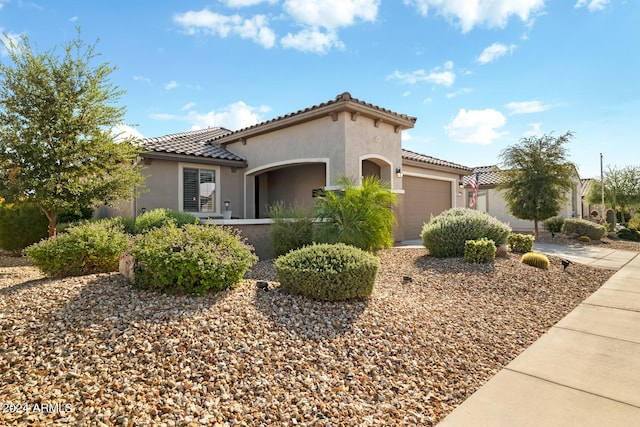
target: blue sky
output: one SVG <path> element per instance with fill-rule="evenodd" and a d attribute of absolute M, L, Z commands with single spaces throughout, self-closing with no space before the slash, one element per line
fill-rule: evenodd
<path fill-rule="evenodd" d="M 604 166 L 640 166 L 640 1 L 633 0 L 255 0 L 173 1 L 0 0 L 0 31 L 10 38 L 24 34 L 42 52 L 73 40 L 78 26 L 85 42 L 98 42 L 99 61 L 118 66 L 111 81 L 127 92 L 120 101 L 127 109 L 125 130 L 148 137 L 217 125 L 234 130 L 330 100 L 346 90 L 360 100 L 418 118 L 415 128 L 403 134 L 403 146 L 408 149 L 471 167 L 498 164 L 501 150 L 532 134 L 575 132 L 575 138 L 569 146 L 570 160 L 577 164 L 582 177 L 600 177 L 600 152 L 604 154 Z M 7 61 L 6 52 L 0 52 L 0 61 Z"/>

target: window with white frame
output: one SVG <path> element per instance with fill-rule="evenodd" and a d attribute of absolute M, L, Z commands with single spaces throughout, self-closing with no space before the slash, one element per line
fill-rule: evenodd
<path fill-rule="evenodd" d="M 182 192 L 181 197 L 181 206 L 183 211 L 195 213 L 214 213 L 219 211 L 217 204 L 217 172 L 217 168 L 203 168 L 182 166 L 181 171 L 181 187 Z"/>

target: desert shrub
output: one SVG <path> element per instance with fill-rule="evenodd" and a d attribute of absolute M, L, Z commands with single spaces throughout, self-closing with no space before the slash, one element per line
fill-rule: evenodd
<path fill-rule="evenodd" d="M 28 246 L 33 244 L 48 236 L 48 219 L 35 204 L 26 203 L 22 204 L 10 204 L 0 203 L 0 247 L 1 249 L 18 253 Z"/>
<path fill-rule="evenodd" d="M 636 213 L 633 217 L 630 218 L 627 224 L 627 228 L 632 228 L 638 230 L 640 230 L 640 213 Z"/>
<path fill-rule="evenodd" d="M 534 252 L 529 252 L 524 254 L 521 258 L 520 262 L 537 268 L 544 269 L 548 269 L 549 265 L 549 261 L 548 257 L 543 254 Z"/>
<path fill-rule="evenodd" d="M 531 252 L 533 248 L 533 244 L 535 239 L 534 236 L 530 235 L 513 233 L 509 235 L 508 240 L 508 244 L 510 247 L 512 252 L 517 253 L 524 253 Z"/>
<path fill-rule="evenodd" d="M 496 254 L 496 247 L 493 241 L 486 238 L 482 238 L 477 240 L 469 240 L 465 242 L 464 253 L 464 261 L 471 263 L 491 263 L 495 260 Z"/>
<path fill-rule="evenodd" d="M 104 225 L 111 225 L 119 228 L 121 227 L 124 232 L 131 235 L 135 234 L 135 219 L 131 218 L 115 217 L 114 218 L 92 219 L 82 219 L 75 221 L 71 222 L 59 223 L 57 226 L 57 233 L 64 233 L 69 229 L 75 227 L 81 226 L 89 223 L 96 222 L 101 223 Z"/>
<path fill-rule="evenodd" d="M 283 291 L 294 294 L 301 294 L 314 299 L 331 301 L 355 298 L 365 298 L 371 295 L 380 265 L 380 260 L 376 256 L 352 246 L 339 243 L 337 244 L 316 244 L 292 251 L 276 259 L 275 266 Z"/>
<path fill-rule="evenodd" d="M 559 217 L 553 217 L 546 220 L 543 223 L 544 228 L 549 232 L 557 233 L 561 233 L 562 227 L 564 223 L 564 219 L 565 218 L 557 216 Z"/>
<path fill-rule="evenodd" d="M 210 290 L 218 291 L 233 287 L 242 280 L 245 273 L 257 260 L 250 246 L 243 241 L 237 230 L 220 226 L 187 224 L 180 228 L 171 223 L 159 228 L 152 228 L 134 238 L 130 252 L 134 259 L 134 284 L 141 288 L 157 290 L 171 294 L 180 293 L 190 293 L 203 294 Z"/>
<path fill-rule="evenodd" d="M 585 243 L 587 243 L 591 242 L 591 238 L 589 236 L 583 235 L 578 237 L 578 241 Z"/>
<path fill-rule="evenodd" d="M 30 260 L 47 275 L 54 278 L 118 271 L 119 255 L 127 250 L 128 242 L 128 237 L 123 231 L 121 227 L 108 220 L 95 221 L 67 229 L 66 233 L 61 233 L 56 236 L 27 247 L 25 251 Z"/>
<path fill-rule="evenodd" d="M 592 240 L 600 240 L 605 235 L 606 231 L 604 226 L 587 220 L 576 218 L 566 218 L 562 228 L 562 232 L 569 235 L 588 236 Z"/>
<path fill-rule="evenodd" d="M 465 241 L 470 240 L 477 240 L 483 237 L 493 241 L 495 245 L 505 244 L 511 231 L 510 227 L 484 212 L 466 208 L 452 208 L 435 217 L 423 226 L 421 235 L 424 246 L 429 250 L 430 255 L 437 257 L 463 257 Z"/>
<path fill-rule="evenodd" d="M 620 239 L 616 232 L 610 232 L 608 234 L 607 232 L 607 237 L 612 240 L 618 240 Z"/>
<path fill-rule="evenodd" d="M 197 222 L 197 218 L 193 214 L 186 212 L 180 212 L 162 208 L 158 208 L 144 213 L 136 218 L 135 222 L 134 231 L 135 234 L 141 234 L 155 228 L 159 228 L 171 224 L 180 227 L 187 224 L 193 224 Z"/>
<path fill-rule="evenodd" d="M 621 239 L 631 241 L 640 242 L 640 231 L 637 230 L 633 228 L 626 228 L 622 229 L 617 232 L 617 236 Z"/>
<path fill-rule="evenodd" d="M 271 236 L 275 257 L 283 255 L 292 250 L 298 249 L 312 243 L 313 224 L 311 212 L 299 206 L 285 206 L 283 202 L 278 202 L 268 207 L 268 215 L 272 218 L 274 222 L 271 228 Z"/>
<path fill-rule="evenodd" d="M 320 220 L 316 227 L 313 239 L 319 243 L 344 243 L 371 252 L 392 246 L 393 242 L 392 228 L 396 221 L 393 208 L 397 202 L 395 194 L 388 188 L 388 184 L 375 177 L 365 177 L 359 187 L 348 178 L 343 177 L 338 182 L 344 189 L 335 191 L 329 191 L 317 198 L 316 207 L 316 215 Z"/>

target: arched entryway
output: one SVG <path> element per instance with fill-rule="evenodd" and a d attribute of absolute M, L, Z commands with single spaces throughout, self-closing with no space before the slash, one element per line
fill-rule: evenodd
<path fill-rule="evenodd" d="M 372 176 L 376 177 L 383 181 L 390 183 L 392 182 L 392 165 L 390 161 L 382 156 L 369 154 L 371 155 L 366 155 L 360 156 L 360 177 L 362 178 Z"/>

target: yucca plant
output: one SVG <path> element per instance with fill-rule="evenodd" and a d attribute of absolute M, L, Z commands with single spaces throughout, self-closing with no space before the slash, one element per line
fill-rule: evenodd
<path fill-rule="evenodd" d="M 330 191 L 318 199 L 316 207 L 316 215 L 320 221 L 314 233 L 314 241 L 321 243 L 344 243 L 371 252 L 391 247 L 393 243 L 393 236 L 392 229 L 396 221 L 393 209 L 397 202 L 396 196 L 389 188 L 389 184 L 376 177 L 364 177 L 361 185 L 357 185 L 353 180 L 343 176 L 338 182 L 342 189 L 335 191 Z"/>

